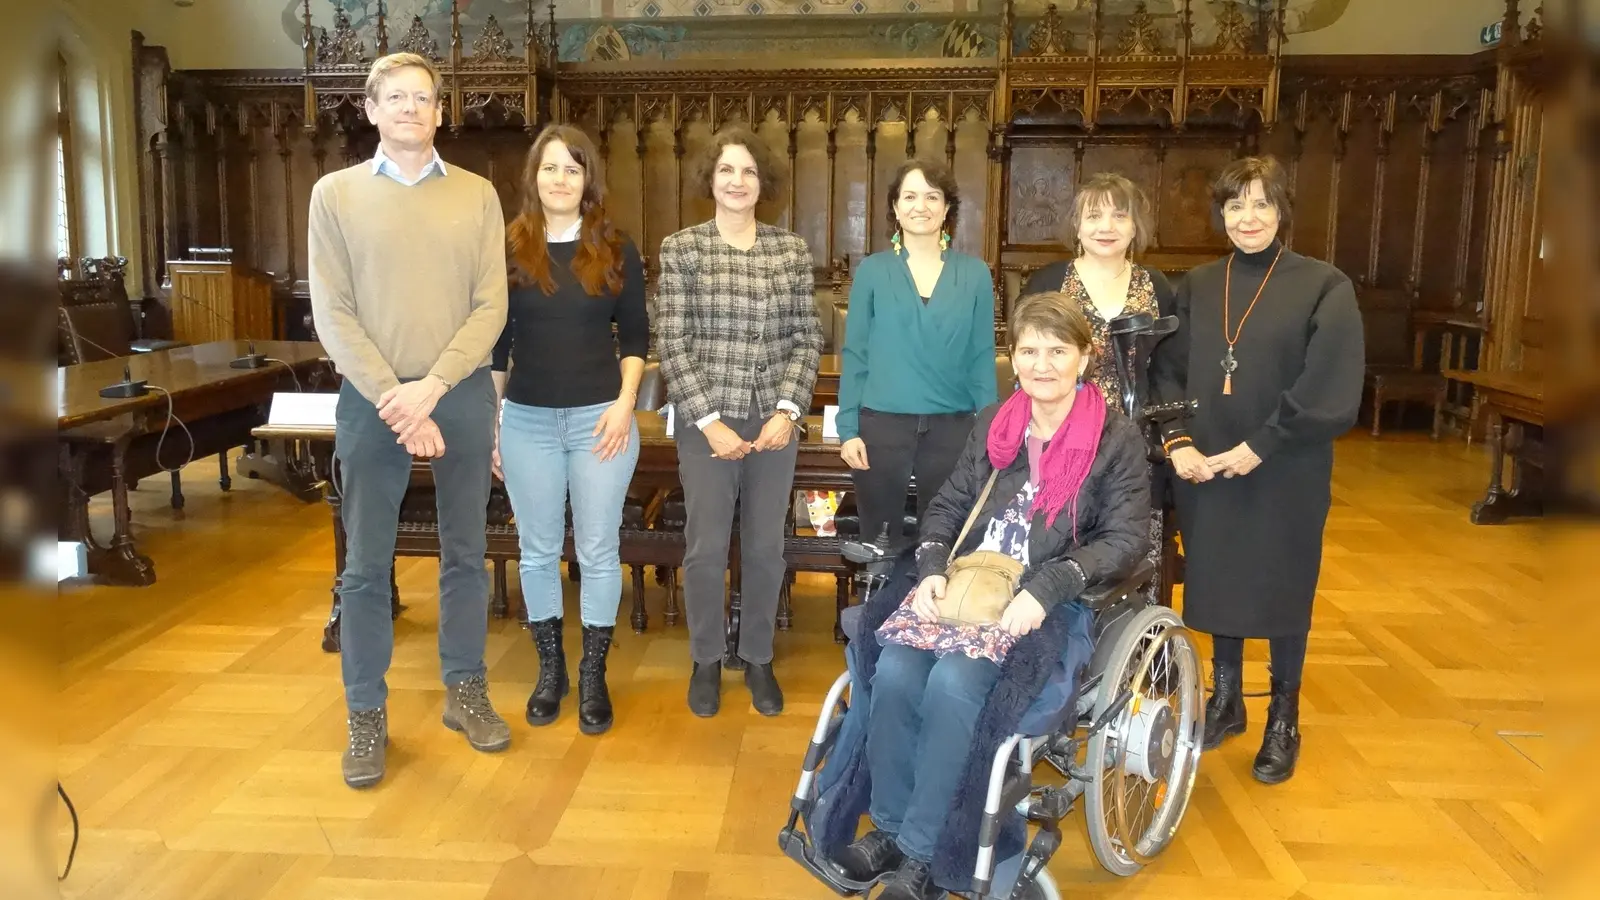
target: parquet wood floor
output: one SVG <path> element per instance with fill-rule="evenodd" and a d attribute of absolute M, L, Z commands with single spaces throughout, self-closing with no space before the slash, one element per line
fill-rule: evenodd
<path fill-rule="evenodd" d="M 209 459 L 190 468 L 186 514 L 167 509 L 164 481 L 152 478 L 136 497 L 140 536 L 161 577 L 153 588 L 63 592 L 59 771 L 83 818 L 82 846 L 63 895 L 72 898 L 484 900 L 529 897 L 622 900 L 820 899 L 832 895 L 778 854 L 775 839 L 822 694 L 842 666 L 830 637 L 832 583 L 801 577 L 795 631 L 779 635 L 779 671 L 789 701 L 785 715 L 769 721 L 751 711 L 743 685 L 730 673 L 721 716 L 703 721 L 686 712 L 686 631 L 659 626 L 659 590 L 652 595 L 652 628 L 645 636 L 623 631 L 610 664 L 618 724 L 600 739 L 579 735 L 570 708 L 555 726 L 528 728 L 520 713 L 538 666 L 527 634 L 509 621 L 492 624 L 488 652 L 493 699 L 514 728 L 510 752 L 480 755 L 439 724 L 443 693 L 437 677 L 433 562 L 402 560 L 398 579 L 409 609 L 398 624 L 391 685 L 389 778 L 374 790 L 352 792 L 338 778 L 345 729 L 337 659 L 317 647 L 329 597 L 330 538 L 325 506 L 300 504 L 267 485 L 239 480 L 230 496 L 219 493 Z M 1249 778 L 1267 701 L 1250 700 L 1251 731 L 1205 757 L 1192 804 L 1175 844 L 1140 876 L 1121 881 L 1098 869 L 1075 812 L 1052 869 L 1069 896 L 1330 900 L 1484 900 L 1530 894 L 1540 889 L 1543 823 L 1536 805 L 1546 763 L 1534 618 L 1542 587 L 1539 525 L 1471 526 L 1466 517 L 1487 469 L 1480 449 L 1399 437 L 1375 443 L 1363 437 L 1341 441 L 1303 703 L 1304 752 L 1296 778 L 1271 789 Z M 1265 647 L 1248 647 L 1247 690 L 1266 690 Z"/>

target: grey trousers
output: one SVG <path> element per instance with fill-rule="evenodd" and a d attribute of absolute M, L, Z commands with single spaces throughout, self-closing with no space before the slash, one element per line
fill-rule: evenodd
<path fill-rule="evenodd" d="M 409 484 L 412 459 L 370 402 L 346 380 L 341 388 L 337 405 L 335 443 L 336 487 L 341 497 L 340 513 L 347 537 L 346 564 L 339 583 L 342 615 L 341 665 L 348 709 L 353 712 L 385 706 L 387 692 L 385 677 L 391 663 L 394 635 L 390 611 L 390 570 L 393 563 L 400 506 Z M 485 568 L 487 503 L 490 491 L 495 398 L 487 366 L 462 381 L 440 399 L 432 415 L 445 442 L 445 453 L 432 461 L 441 552 L 439 584 L 439 648 L 443 681 L 450 685 L 484 673 L 489 579 Z"/>
<path fill-rule="evenodd" d="M 739 508 L 741 603 L 739 657 L 752 664 L 769 664 L 773 657 L 773 641 L 779 595 L 786 571 L 783 547 L 798 448 L 798 433 L 781 451 L 753 452 L 740 461 L 713 458 L 707 438 L 691 423 L 682 424 L 677 434 L 679 469 L 686 505 L 685 606 L 693 661 L 704 665 L 723 659 L 726 629 L 725 578 L 735 506 Z M 733 419 L 725 417 L 721 421 L 747 441 L 755 441 L 768 419 Z"/>

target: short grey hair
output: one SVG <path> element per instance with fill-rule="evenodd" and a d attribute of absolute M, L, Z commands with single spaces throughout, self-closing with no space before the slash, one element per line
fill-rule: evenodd
<path fill-rule="evenodd" d="M 375 103 L 379 101 L 379 89 L 391 73 L 401 68 L 414 67 L 422 69 L 429 75 L 432 81 L 435 98 L 439 96 L 442 86 L 442 77 L 437 67 L 427 58 L 419 54 L 407 52 L 398 52 L 381 57 L 373 63 L 365 82 L 365 93 L 367 98 Z"/>

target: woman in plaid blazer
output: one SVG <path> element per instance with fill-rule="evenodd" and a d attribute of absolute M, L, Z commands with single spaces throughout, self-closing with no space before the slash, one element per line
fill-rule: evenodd
<path fill-rule="evenodd" d="M 796 427 L 810 405 L 824 340 L 814 307 L 812 255 L 800 236 L 756 220 L 757 201 L 774 194 L 781 175 L 774 155 L 757 135 L 742 126 L 721 129 L 698 157 L 687 182 L 708 194 L 715 203 L 715 218 L 667 237 L 661 245 L 656 317 L 659 359 L 675 414 L 680 477 L 686 500 L 685 604 L 693 665 L 687 701 L 695 715 L 712 716 L 718 712 L 725 627 L 724 581 L 735 508 L 740 508 L 742 614 L 738 655 L 745 663 L 745 680 L 758 713 L 770 716 L 781 712 L 784 697 L 772 671 L 773 637 L 779 593 L 784 576 L 783 541 L 797 452 Z"/>

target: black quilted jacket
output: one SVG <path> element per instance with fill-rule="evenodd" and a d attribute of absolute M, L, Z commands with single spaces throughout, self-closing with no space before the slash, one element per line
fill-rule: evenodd
<path fill-rule="evenodd" d="M 1078 497 L 1076 540 L 1069 506 L 1063 508 L 1049 527 L 1042 513 L 1034 516 L 1029 535 L 1029 566 L 1023 573 L 1019 588 L 1028 591 L 1048 610 L 1061 601 L 1075 599 L 1086 587 L 1126 576 L 1148 552 L 1151 493 L 1145 443 L 1137 428 L 1120 412 L 1108 411 L 1094 463 Z M 993 469 L 987 454 L 987 440 L 999 403 L 982 410 L 953 473 L 929 505 L 921 525 L 917 558 L 919 579 L 946 570 L 954 542 Z M 1010 503 L 1028 480 L 1028 453 L 1020 449 L 1014 461 L 1000 474 L 980 516 L 956 556 L 980 545 L 986 522 Z"/>

